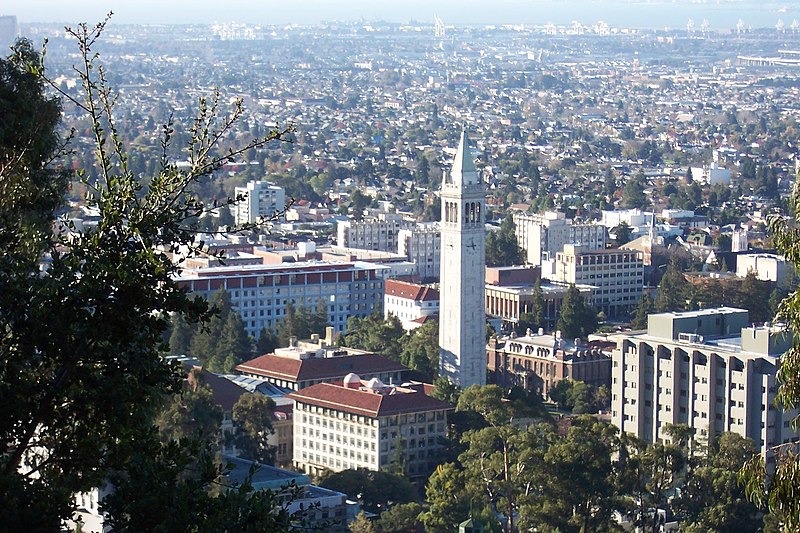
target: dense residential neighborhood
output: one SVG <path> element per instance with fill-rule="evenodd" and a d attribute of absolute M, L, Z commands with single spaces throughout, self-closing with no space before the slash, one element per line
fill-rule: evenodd
<path fill-rule="evenodd" d="M 92 27 L 0 17 L 0 43 L 13 47 L 0 72 L 0 242 L 7 257 L 0 262 L 0 393 L 14 407 L 0 423 L 3 459 L 0 492 L 10 503 L 0 519 L 18 530 L 45 531 L 351 531 L 357 533 L 484 531 L 796 531 L 800 524 L 796 488 L 800 378 L 797 213 L 800 160 L 800 23 L 720 27 L 706 20 L 676 28 L 605 23 L 459 24 L 431 15 L 404 21 L 356 20 L 302 24 L 227 23 L 135 24 L 114 16 Z"/>

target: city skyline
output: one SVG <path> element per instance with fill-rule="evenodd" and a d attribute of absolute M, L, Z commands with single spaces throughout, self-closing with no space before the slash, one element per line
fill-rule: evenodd
<path fill-rule="evenodd" d="M 426 2 L 412 0 L 401 5 L 392 3 L 373 3 L 357 0 L 332 3 L 309 0 L 287 4 L 256 5 L 244 0 L 232 0 L 223 4 L 205 1 L 193 2 L 178 0 L 165 4 L 151 0 L 133 2 L 129 0 L 90 0 L 78 3 L 52 0 L 36 0 L 29 2 L 13 1 L 6 4 L 4 14 L 16 15 L 21 23 L 69 23 L 100 20 L 109 10 L 115 13 L 114 24 L 184 24 L 226 22 L 232 21 L 256 24 L 314 24 L 326 21 L 381 20 L 392 22 L 432 22 L 436 14 L 446 25 L 497 24 L 568 24 L 575 21 L 585 24 L 603 21 L 615 26 L 662 29 L 683 29 L 691 18 L 698 27 L 705 20 L 711 30 L 731 29 L 740 20 L 750 28 L 773 27 L 780 21 L 787 25 L 800 16 L 800 7 L 781 2 L 723 1 L 708 2 L 601 0 L 534 1 L 502 0 L 488 4 L 474 0 L 458 3 L 442 1 Z"/>

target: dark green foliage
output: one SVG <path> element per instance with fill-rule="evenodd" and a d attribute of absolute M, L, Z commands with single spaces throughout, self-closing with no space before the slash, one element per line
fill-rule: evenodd
<path fill-rule="evenodd" d="M 235 444 L 242 457 L 265 464 L 274 464 L 275 448 L 268 443 L 269 435 L 273 433 L 272 418 L 276 403 L 270 398 L 260 393 L 244 393 L 232 408 L 232 417 L 236 431 L 235 438 Z"/>
<path fill-rule="evenodd" d="M 106 24 L 89 27 L 82 25 L 70 33 L 79 43 L 81 54 L 75 73 L 83 85 L 83 100 L 73 103 L 87 115 L 97 145 L 97 179 L 90 184 L 90 202 L 100 215 L 93 229 L 54 234 L 46 230 L 64 193 L 64 176 L 51 165 L 59 146 L 54 130 L 59 118 L 58 103 L 43 96 L 43 69 L 28 45 L 19 48 L 18 60 L 0 62 L 1 123 L 0 134 L 0 299 L 0 401 L 4 407 L 0 420 L 0 501 L 0 521 L 7 530 L 54 530 L 75 511 L 74 493 L 91 490 L 113 475 L 125 505 L 110 508 L 110 522 L 124 524 L 124 509 L 146 509 L 152 519 L 165 520 L 180 513 L 172 503 L 168 510 L 145 501 L 165 496 L 149 476 L 146 485 L 131 483 L 137 491 L 127 491 L 122 478 L 136 478 L 137 459 L 155 460 L 158 454 L 145 444 L 152 438 L 153 422 L 166 397 L 168 405 L 182 387 L 179 373 L 163 357 L 167 349 L 162 336 L 172 316 L 181 315 L 190 323 L 209 317 L 205 301 L 189 298 L 174 280 L 179 270 L 168 254 L 184 248 L 197 253 L 194 222 L 206 208 L 189 193 L 192 186 L 228 160 L 209 155 L 243 112 L 239 106 L 225 120 L 215 118 L 217 103 L 201 100 L 198 123 L 191 133 L 192 167 L 184 172 L 168 162 L 173 127 L 164 126 L 164 155 L 146 188 L 128 168 L 128 159 L 112 114 L 114 96 L 99 73 L 97 58 L 91 49 Z M 185 508 L 214 507 L 202 491 L 183 493 Z M 174 469 L 174 480 L 184 477 L 183 463 L 154 467 Z M 42 274 L 37 263 L 42 253 L 49 253 L 49 268 Z M 281 138 L 284 132 L 274 131 L 253 146 Z M 192 521 L 164 530 L 191 530 Z M 183 454 L 182 446 L 169 444 L 170 450 Z M 128 530 L 153 530 L 131 525 Z M 225 497 L 215 502 L 224 507 Z"/>
<path fill-rule="evenodd" d="M 634 315 L 631 321 L 631 328 L 635 330 L 643 330 L 648 328 L 648 315 L 655 312 L 654 305 L 649 293 L 645 291 L 634 312 Z"/>
<path fill-rule="evenodd" d="M 347 333 L 344 340 L 346 346 L 373 352 L 380 354 L 397 362 L 401 362 L 402 343 L 405 332 L 399 319 L 392 315 L 385 321 L 378 312 L 363 318 L 349 317 L 347 324 Z"/>
<path fill-rule="evenodd" d="M 580 381 L 567 379 L 559 381 L 549 392 L 549 397 L 558 404 L 559 408 L 569 410 L 575 414 L 580 414 L 595 413 L 608 407 L 609 393 L 608 389 L 604 386 L 599 387 Z"/>
<path fill-rule="evenodd" d="M 463 390 L 459 397 L 456 409 L 457 412 L 468 411 L 479 414 L 485 421 L 488 425 L 499 426 L 508 423 L 514 414 L 514 406 L 509 402 L 503 400 L 503 390 L 496 385 L 487 385 L 485 386 L 473 385 Z"/>
<path fill-rule="evenodd" d="M 270 330 L 263 328 L 260 333 L 257 341 L 256 342 L 256 355 L 259 356 L 265 354 L 269 354 L 274 352 L 275 348 L 279 347 L 278 337 Z"/>
<path fill-rule="evenodd" d="M 461 391 L 461 389 L 456 385 L 452 383 L 444 376 L 440 376 L 433 382 L 434 386 L 434 389 L 431 395 L 433 397 L 449 403 L 453 405 L 457 404 Z"/>
<path fill-rule="evenodd" d="M 182 439 L 198 439 L 218 444 L 220 436 L 220 428 L 223 418 L 222 410 L 213 399 L 210 389 L 200 381 L 199 372 L 195 371 L 194 377 L 181 393 L 170 397 L 167 403 L 156 420 L 160 436 L 164 442 L 175 441 Z"/>
<path fill-rule="evenodd" d="M 407 533 L 415 530 L 418 523 L 420 523 L 420 515 L 424 509 L 421 504 L 415 502 L 411 502 L 406 504 L 399 504 L 394 506 L 390 509 L 381 513 L 380 518 L 376 525 L 376 530 L 380 533 Z"/>
<path fill-rule="evenodd" d="M 417 491 L 408 479 L 403 476 L 383 471 L 372 471 L 364 469 L 350 469 L 334 473 L 327 473 L 320 478 L 319 485 L 333 490 L 342 492 L 354 499 L 359 499 L 367 511 L 375 512 L 397 503 L 408 503 L 416 500 Z"/>
<path fill-rule="evenodd" d="M 306 307 L 295 308 L 293 304 L 289 303 L 286 308 L 285 316 L 279 321 L 276 327 L 278 340 L 281 345 L 288 346 L 289 340 L 292 336 L 298 339 L 309 339 L 312 334 L 323 334 L 328 324 L 329 326 L 327 308 L 324 300 L 320 300 L 315 312 L 312 312 Z"/>
<path fill-rule="evenodd" d="M 151 438 L 144 437 L 136 441 L 137 449 L 129 459 L 127 470 L 113 472 L 109 479 L 115 490 L 103 500 L 101 508 L 108 516 L 107 524 L 114 531 L 129 533 L 145 531 L 183 531 L 200 533 L 224 531 L 260 532 L 299 531 L 303 520 L 302 511 L 292 513 L 287 510 L 288 503 L 283 503 L 272 491 L 253 491 L 249 480 L 238 486 L 227 480 L 228 467 L 217 462 L 214 449 L 195 440 L 186 439 L 162 444 Z M 284 490 L 287 502 L 298 492 L 297 487 L 287 486 Z"/>
<path fill-rule="evenodd" d="M 402 349 L 399 362 L 418 373 L 417 378 L 427 382 L 432 382 L 438 374 L 439 354 L 439 347 L 438 343 L 439 327 L 438 321 L 432 319 L 401 338 Z"/>
<path fill-rule="evenodd" d="M 0 59 L 0 161 L 0 248 L 3 252 L 3 264 L 12 269 L 21 261 L 36 261 L 49 246 L 50 224 L 57 209 L 63 205 L 67 182 L 67 173 L 52 164 L 61 152 L 61 140 L 56 130 L 61 118 L 60 100 L 46 96 L 44 80 L 35 73 L 41 69 L 41 58 L 28 40 L 18 40 L 9 59 Z"/>
<path fill-rule="evenodd" d="M 654 302 L 654 307 L 656 312 L 672 312 L 687 310 L 687 303 L 691 290 L 688 283 L 675 262 L 670 262 L 660 282 L 659 287 L 658 294 Z"/>
<path fill-rule="evenodd" d="M 231 372 L 235 366 L 244 360 L 252 354 L 252 344 L 250 339 L 246 333 L 243 322 L 239 314 L 235 312 L 230 312 L 220 333 L 214 354 L 207 362 L 207 368 L 210 372 L 227 373 Z"/>
<path fill-rule="evenodd" d="M 507 215 L 503 221 L 499 231 L 489 231 L 486 238 L 486 266 L 505 266 L 518 265 L 524 263 L 524 250 L 518 245 L 515 233 L 515 224 L 511 215 Z"/>
<path fill-rule="evenodd" d="M 426 500 L 429 509 L 421 516 L 426 531 L 433 533 L 450 533 L 457 531 L 459 523 L 466 519 L 472 508 L 469 494 L 466 488 L 466 475 L 457 464 L 447 463 L 438 466 L 435 472 L 430 476 L 426 491 Z"/>
<path fill-rule="evenodd" d="M 172 329 L 169 340 L 170 355 L 188 355 L 190 352 L 191 341 L 194 334 L 194 329 L 186 321 L 181 314 L 177 314 L 172 321 Z"/>
<path fill-rule="evenodd" d="M 623 189 L 622 200 L 622 206 L 627 209 L 642 208 L 648 204 L 648 199 L 644 192 L 645 185 L 644 183 L 644 179 L 639 177 L 633 177 L 628 179 Z"/>
<path fill-rule="evenodd" d="M 771 283 L 758 280 L 755 274 L 751 272 L 747 274 L 735 296 L 735 301 L 732 303 L 737 307 L 748 309 L 750 320 L 754 322 L 767 322 L 774 318 L 770 311 L 770 295 Z"/>
<path fill-rule="evenodd" d="M 586 304 L 578 289 L 572 284 L 568 289 L 562 303 L 561 309 L 557 323 L 557 329 L 561 331 L 562 337 L 566 339 L 583 338 L 585 339 L 589 334 L 594 333 L 597 327 L 597 317 L 594 311 L 590 306 Z"/>
<path fill-rule="evenodd" d="M 615 242 L 617 246 L 621 246 L 627 243 L 631 240 L 631 228 L 627 223 L 623 221 L 614 229 L 615 238 Z"/>
<path fill-rule="evenodd" d="M 696 455 L 690 459 L 690 473 L 682 491 L 677 507 L 687 516 L 685 530 L 698 533 L 708 531 L 732 531 L 738 529 L 745 531 L 757 531 L 762 523 L 761 516 L 756 506 L 746 500 L 744 488 L 738 481 L 738 472 L 757 451 L 753 441 L 742 437 L 734 433 L 724 433 L 711 442 L 705 455 Z"/>
<path fill-rule="evenodd" d="M 211 308 L 213 314 L 207 324 L 201 325 L 196 331 L 190 343 L 190 355 L 198 358 L 204 362 L 209 361 L 217 355 L 218 349 L 222 333 L 229 316 L 232 312 L 232 305 L 229 293 L 225 289 L 221 289 L 214 293 L 210 302 Z"/>
<path fill-rule="evenodd" d="M 782 517 L 786 531 L 795 531 L 800 529 L 800 492 L 796 491 L 800 483 L 800 455 L 790 449 L 776 451 L 777 461 L 774 466 L 774 473 L 767 475 L 766 465 L 762 456 L 756 455 L 744 465 L 740 473 L 742 481 L 745 485 L 748 498 L 761 509 L 768 509 L 771 513 Z M 800 406 L 800 292 L 796 291 L 790 294 L 780 304 L 777 318 L 786 322 L 794 340 L 792 347 L 782 356 L 778 376 L 780 383 L 778 394 L 778 402 L 786 410 L 794 409 Z M 771 216 L 769 224 L 776 247 L 796 269 L 800 266 L 800 229 L 798 225 L 800 218 L 800 190 L 795 186 L 792 190 L 789 200 L 790 216 Z M 791 422 L 797 426 L 797 417 Z"/>

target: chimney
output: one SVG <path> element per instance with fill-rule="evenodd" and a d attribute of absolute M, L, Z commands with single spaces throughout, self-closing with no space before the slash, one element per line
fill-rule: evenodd
<path fill-rule="evenodd" d="M 289 347 L 292 348 L 296 348 L 298 344 L 298 340 L 296 336 L 291 336 L 289 339 Z"/>
<path fill-rule="evenodd" d="M 326 327 L 325 336 L 325 343 L 330 346 L 334 346 L 335 336 L 335 331 L 333 327 L 332 326 L 328 326 Z"/>
<path fill-rule="evenodd" d="M 540 327 L 539 329 L 538 327 L 538 335 L 544 335 L 544 329 Z"/>

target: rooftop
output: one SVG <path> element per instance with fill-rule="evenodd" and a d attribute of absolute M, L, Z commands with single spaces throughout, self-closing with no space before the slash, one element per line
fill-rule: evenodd
<path fill-rule="evenodd" d="M 357 388 L 347 387 L 339 383 L 321 383 L 287 395 L 299 403 L 304 403 L 374 418 L 390 415 L 453 409 L 450 404 L 427 395 L 425 384 L 404 384 L 400 386 L 386 386 L 375 388 L 368 386 L 362 386 Z"/>
<path fill-rule="evenodd" d="M 275 354 L 266 354 L 238 365 L 235 369 L 239 372 L 259 375 L 296 382 L 311 380 L 342 378 L 349 373 L 374 374 L 384 372 L 395 372 L 408 370 L 404 366 L 378 354 L 365 353 L 357 355 L 346 355 L 335 357 L 298 359 L 280 356 Z"/>

